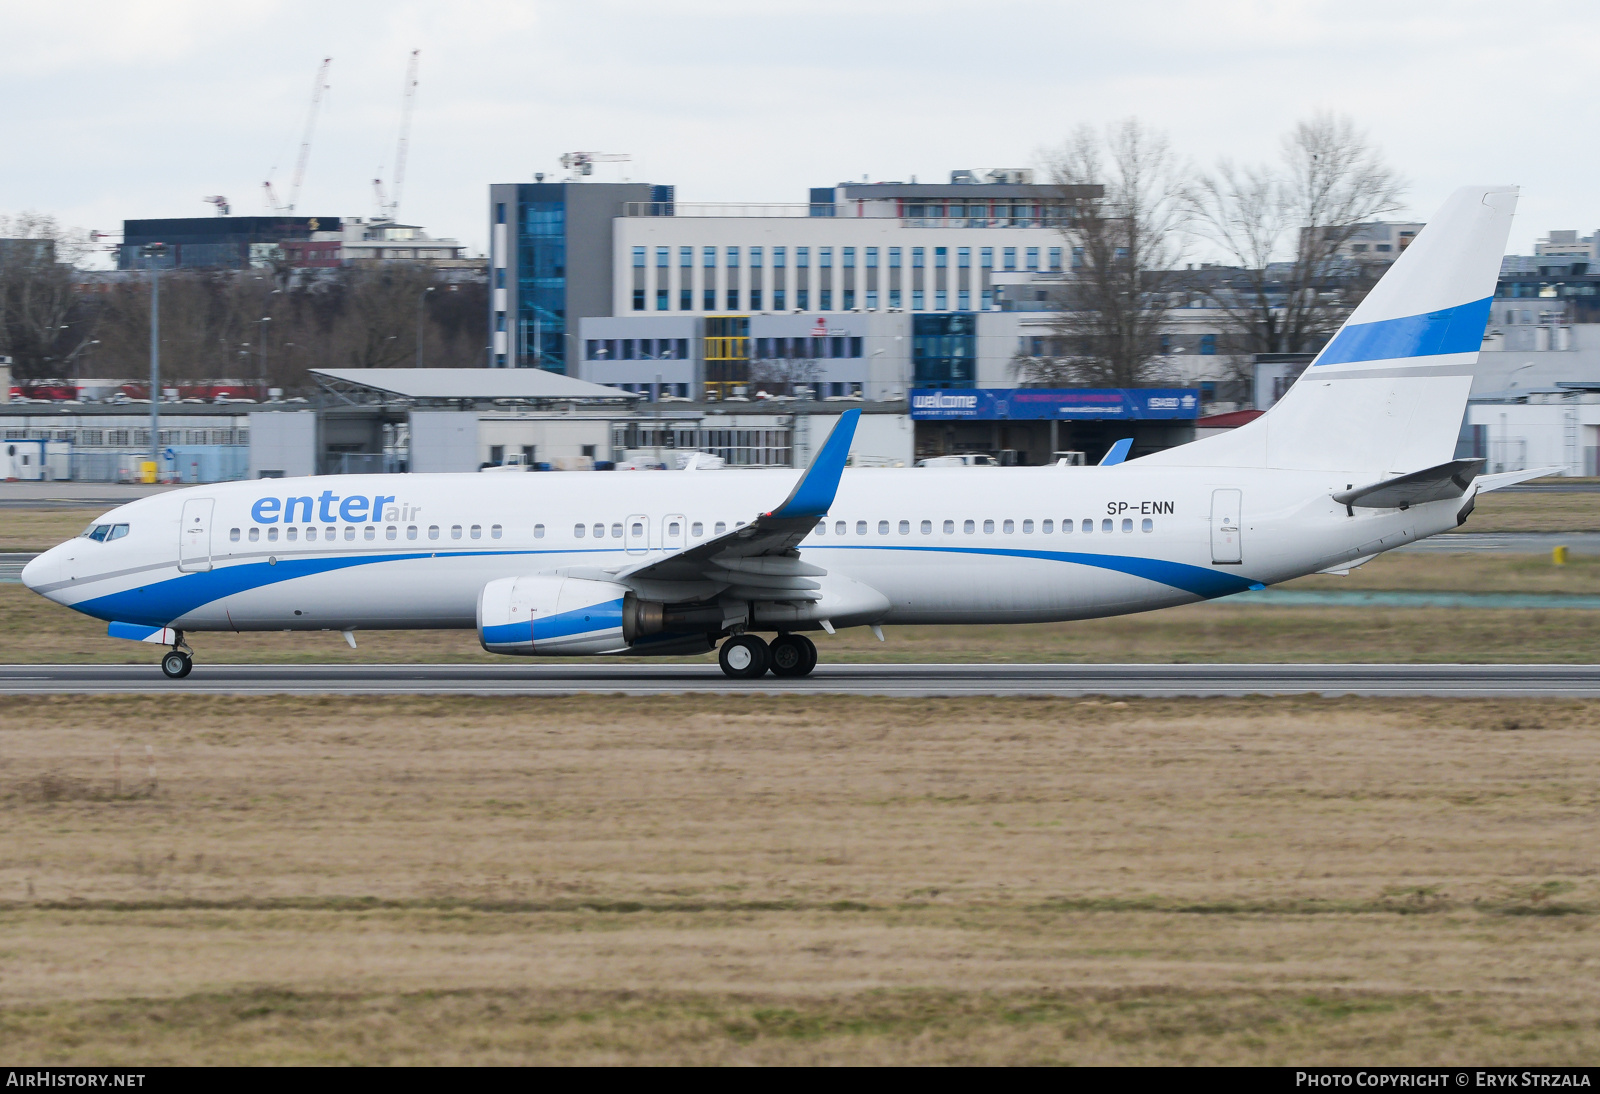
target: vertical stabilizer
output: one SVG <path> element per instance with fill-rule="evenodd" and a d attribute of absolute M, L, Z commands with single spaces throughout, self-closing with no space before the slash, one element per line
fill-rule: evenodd
<path fill-rule="evenodd" d="M 1357 308 L 1287 394 L 1269 413 L 1237 431 L 1146 458 L 1149 462 L 1401 474 L 1447 462 L 1453 454 L 1493 296 L 1517 197 L 1516 188 L 1479 186 L 1457 189 Z"/>

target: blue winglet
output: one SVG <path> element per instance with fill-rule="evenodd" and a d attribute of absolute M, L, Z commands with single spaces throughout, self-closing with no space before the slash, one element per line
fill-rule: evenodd
<path fill-rule="evenodd" d="M 858 407 L 843 414 L 787 499 L 769 515 L 776 518 L 817 517 L 826 514 L 834 499 L 850 449 L 861 412 Z"/>
<path fill-rule="evenodd" d="M 1099 466 L 1109 466 L 1124 463 L 1133 443 L 1133 438 L 1124 438 L 1115 442 L 1100 462 Z"/>

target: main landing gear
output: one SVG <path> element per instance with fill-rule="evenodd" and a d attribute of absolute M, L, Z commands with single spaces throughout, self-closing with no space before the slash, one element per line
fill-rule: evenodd
<path fill-rule="evenodd" d="M 738 679 L 753 679 L 761 677 L 768 671 L 779 677 L 801 677 L 809 675 L 815 667 L 818 657 L 815 645 L 806 636 L 795 634 L 782 634 L 769 645 L 756 635 L 741 634 L 728 639 L 719 650 L 719 664 L 726 675 Z"/>
<path fill-rule="evenodd" d="M 182 679 L 189 675 L 193 667 L 192 652 L 184 642 L 181 630 L 176 636 L 177 640 L 171 650 L 162 657 L 161 668 L 165 676 L 170 679 Z"/>

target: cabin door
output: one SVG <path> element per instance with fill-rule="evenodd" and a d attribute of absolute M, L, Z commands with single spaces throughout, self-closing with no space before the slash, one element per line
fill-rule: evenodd
<path fill-rule="evenodd" d="M 211 556 L 211 529 L 214 499 L 186 499 L 182 509 L 179 550 L 179 570 L 186 572 L 204 572 L 212 569 Z"/>
<path fill-rule="evenodd" d="M 1215 489 L 1213 493 L 1211 520 L 1211 537 L 1213 564 L 1242 564 L 1241 520 L 1242 491 L 1237 489 Z"/>

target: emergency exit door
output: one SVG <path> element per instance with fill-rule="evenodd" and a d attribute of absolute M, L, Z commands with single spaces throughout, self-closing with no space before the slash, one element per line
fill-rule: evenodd
<path fill-rule="evenodd" d="M 643 553 L 649 549 L 649 518 L 644 515 L 631 515 L 627 518 L 625 534 L 625 548 L 630 553 Z"/>
<path fill-rule="evenodd" d="M 1241 523 L 1242 491 L 1235 489 L 1218 489 L 1213 491 L 1211 522 L 1211 539 L 1213 564 L 1242 564 L 1242 532 Z"/>
<path fill-rule="evenodd" d="M 179 570 L 187 572 L 202 572 L 211 570 L 211 528 L 214 499 L 192 499 L 184 502 L 181 520 L 179 551 Z"/>

